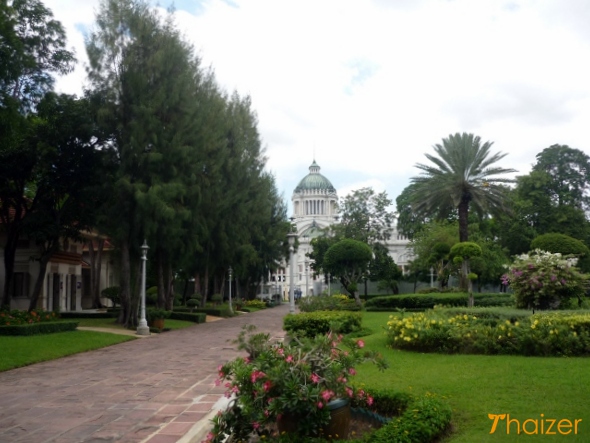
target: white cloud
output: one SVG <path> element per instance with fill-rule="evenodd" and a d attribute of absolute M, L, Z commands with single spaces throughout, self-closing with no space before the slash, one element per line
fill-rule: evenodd
<path fill-rule="evenodd" d="M 299 180 L 306 175 L 315 153 L 323 172 L 342 193 L 369 184 L 386 190 L 393 201 L 417 171 L 413 166 L 425 160 L 424 154 L 452 132 L 472 132 L 495 143 L 493 148 L 508 153 L 500 165 L 527 174 L 538 152 L 556 142 L 590 152 L 590 131 L 586 130 L 590 116 L 590 30 L 590 3 L 584 0 L 517 0 L 502 2 L 491 0 L 429 0 L 360 2 L 352 0 L 297 1 L 249 0 L 205 0 L 197 2 L 177 2 L 177 23 L 202 57 L 203 64 L 214 68 L 218 81 L 227 90 L 250 95 L 259 119 L 259 127 L 267 152 L 269 169 L 274 172 L 280 189 L 288 199 Z M 71 44 L 76 45 L 79 59 L 84 60 L 83 38 L 75 27 L 91 26 L 98 0 L 48 0 L 46 4 L 66 26 Z M 81 69 L 57 85 L 67 92 L 78 92 L 85 72 Z"/>

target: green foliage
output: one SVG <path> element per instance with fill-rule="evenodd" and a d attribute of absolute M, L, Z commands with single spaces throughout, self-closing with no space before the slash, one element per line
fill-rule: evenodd
<path fill-rule="evenodd" d="M 494 315 L 482 315 L 476 310 L 472 310 L 467 313 L 452 315 L 454 311 L 435 310 L 400 318 L 391 317 L 387 324 L 388 343 L 395 348 L 431 352 L 488 354 L 507 354 L 543 356 L 583 356 L 590 355 L 590 313 L 579 314 L 563 313 L 551 314 L 547 313 L 532 315 L 519 320 L 511 319 L 502 320 Z"/>
<path fill-rule="evenodd" d="M 59 320 L 59 315 L 54 312 L 45 311 L 41 309 L 29 311 L 19 310 L 0 310 L 0 326 L 7 326 L 24 325 L 35 324 L 43 322 L 51 322 Z"/>
<path fill-rule="evenodd" d="M 382 310 L 394 311 L 398 309 L 413 310 L 424 310 L 433 308 L 436 306 L 467 306 L 468 302 L 469 294 L 465 293 L 432 293 L 430 294 L 412 294 L 397 296 L 390 296 L 376 297 L 366 301 L 365 306 L 366 311 Z M 514 300 L 510 294 L 502 293 L 475 293 L 474 296 L 476 306 L 513 306 Z"/>
<path fill-rule="evenodd" d="M 577 298 L 580 304 L 587 290 L 588 275 L 582 274 L 573 266 L 576 260 L 562 257 L 559 253 L 554 254 L 536 249 L 532 254 L 524 254 L 517 257 L 507 273 L 503 277 L 503 284 L 509 284 L 515 293 L 517 307 L 522 308 L 554 309 L 560 306 L 564 300 L 571 298 Z"/>
<path fill-rule="evenodd" d="M 156 320 L 169 318 L 171 315 L 171 311 L 168 311 L 164 309 L 154 308 L 150 308 L 146 310 L 146 315 L 149 322 Z"/>
<path fill-rule="evenodd" d="M 472 242 L 462 242 L 454 244 L 450 250 L 450 256 L 454 258 L 460 257 L 461 261 L 481 256 L 482 254 L 482 250 L 480 246 L 476 243 Z"/>
<path fill-rule="evenodd" d="M 211 297 L 211 302 L 213 302 L 215 304 L 220 304 L 223 300 L 223 296 L 220 294 L 213 294 Z"/>
<path fill-rule="evenodd" d="M 190 321 L 196 323 L 206 323 L 206 314 L 202 313 L 190 313 L 171 311 L 169 318 L 172 319 L 177 320 Z"/>
<path fill-rule="evenodd" d="M 348 238 L 344 238 L 333 245 L 327 250 L 324 256 L 323 265 L 324 271 L 339 278 L 343 286 L 354 295 L 357 302 L 360 306 L 360 300 L 356 291 L 356 286 L 359 280 L 365 273 L 373 255 L 371 248 L 365 243 Z"/>
<path fill-rule="evenodd" d="M 121 301 L 120 296 L 120 287 L 118 286 L 114 286 L 103 289 L 101 292 L 101 295 L 106 298 L 112 301 L 114 306 L 119 305 L 120 305 Z"/>
<path fill-rule="evenodd" d="M 318 296 L 301 298 L 298 303 L 298 307 L 301 312 L 328 311 L 360 311 L 361 307 L 352 299 L 347 296 L 340 294 L 334 294 L 330 296 Z"/>
<path fill-rule="evenodd" d="M 480 137 L 465 133 L 457 133 L 442 140 L 442 144 L 433 145 L 436 155 L 425 154 L 434 165 L 417 164 L 416 167 L 422 171 L 422 175 L 412 178 L 412 192 L 409 198 L 413 210 L 420 216 L 446 219 L 449 215 L 449 208 L 456 208 L 458 212 L 460 241 L 468 241 L 468 215 L 471 207 L 480 215 L 491 213 L 496 214 L 506 209 L 504 204 L 506 189 L 503 184 L 513 181 L 498 176 L 516 171 L 493 166 L 493 164 L 502 159 L 506 154 L 498 153 L 490 156 L 492 142 L 481 143 Z"/>
<path fill-rule="evenodd" d="M 559 253 L 563 255 L 574 255 L 579 257 L 581 256 L 588 255 L 590 251 L 586 245 L 581 241 L 564 234 L 554 233 L 548 233 L 536 237 L 531 243 L 530 250 L 533 250 L 537 249 L 553 253 Z"/>
<path fill-rule="evenodd" d="M 433 394 L 428 394 L 424 396 L 417 398 L 408 405 L 401 417 L 395 419 L 386 425 L 372 433 L 365 441 L 368 443 L 390 443 L 394 442 L 413 443 L 419 443 L 432 442 L 438 437 L 450 426 L 452 414 L 451 407 L 445 402 Z"/>
<path fill-rule="evenodd" d="M 268 334 L 242 334 L 238 338 L 239 348 L 248 350 L 249 358 L 240 357 L 219 367 L 219 384 L 228 381 L 227 397 L 233 397 L 228 408 L 213 419 L 214 427 L 208 438 L 209 442 L 217 443 L 225 440 L 227 435 L 246 441 L 254 431 L 267 438 L 270 434 L 269 426 L 273 426 L 280 416 L 289 415 L 305 417 L 297 423 L 296 434 L 300 441 L 321 434 L 321 429 L 329 420 L 330 414 L 328 405 L 330 401 L 356 396 L 357 400 L 369 405 L 373 405 L 373 398 L 362 389 L 353 389 L 349 381 L 356 374 L 355 366 L 364 361 L 372 361 L 382 370 L 388 366 L 376 353 L 362 350 L 365 343 L 361 340 L 349 340 L 344 343 L 341 338 L 332 334 L 320 335 L 307 339 L 295 339 L 289 344 L 270 342 Z M 247 327 L 246 332 L 251 332 L 252 328 Z"/>
<path fill-rule="evenodd" d="M 256 299 L 252 300 L 249 300 L 244 303 L 244 306 L 259 309 L 263 309 L 267 307 L 267 305 L 264 301 Z"/>
<path fill-rule="evenodd" d="M 74 321 L 52 321 L 50 322 L 40 322 L 28 324 L 8 324 L 0 327 L 0 335 L 15 336 L 29 336 L 33 335 L 55 333 L 69 331 L 74 331 L 78 326 L 78 322 Z"/>
<path fill-rule="evenodd" d="M 289 314 L 283 318 L 283 329 L 291 334 L 313 337 L 319 334 L 325 334 L 332 330 L 336 332 L 344 334 L 360 330 L 362 321 L 362 313 L 358 312 L 338 311 L 317 311 L 313 312 L 306 312 L 298 314 Z"/>

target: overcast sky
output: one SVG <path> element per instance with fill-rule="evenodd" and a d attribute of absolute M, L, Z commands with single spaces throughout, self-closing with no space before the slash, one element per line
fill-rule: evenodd
<path fill-rule="evenodd" d="M 493 150 L 508 153 L 498 166 L 517 169 L 519 175 L 528 174 L 538 152 L 555 143 L 590 152 L 590 0 L 579 0 L 175 0 L 177 25 L 194 45 L 205 66 L 214 68 L 218 82 L 225 90 L 251 96 L 268 159 L 267 166 L 276 176 L 278 188 L 289 202 L 295 185 L 306 175 L 314 156 L 325 176 L 332 181 L 340 197 L 365 185 L 385 191 L 393 201 L 418 173 L 415 163 L 428 161 L 423 154 L 433 152 L 431 147 L 453 132 L 470 132 L 494 143 Z M 80 65 L 74 73 L 56 83 L 59 92 L 80 93 L 85 77 L 84 32 L 92 28 L 99 0 L 48 0 L 44 2 L 67 29 L 68 45 L 76 50 Z"/>

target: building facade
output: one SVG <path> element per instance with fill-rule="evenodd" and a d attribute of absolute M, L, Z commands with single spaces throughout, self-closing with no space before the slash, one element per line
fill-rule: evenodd
<path fill-rule="evenodd" d="M 311 240 L 324 234 L 324 228 L 338 222 L 339 216 L 337 192 L 330 180 L 320 173 L 321 169 L 314 159 L 309 169 L 309 173 L 303 177 L 295 188 L 291 197 L 293 211 L 291 219 L 295 227 L 299 244 L 298 248 L 294 255 L 294 288 L 297 294 L 303 296 L 317 295 L 325 291 L 340 290 L 340 284 L 336 282 L 334 288 L 329 287 L 323 275 L 314 278 L 307 255 L 311 250 Z M 395 224 L 392 234 L 386 245 L 394 262 L 404 270 L 412 258 L 408 240 L 398 232 Z M 284 298 L 288 298 L 290 271 L 289 262 L 284 264 L 271 279 L 276 288 L 271 288 L 270 292 L 282 294 Z"/>

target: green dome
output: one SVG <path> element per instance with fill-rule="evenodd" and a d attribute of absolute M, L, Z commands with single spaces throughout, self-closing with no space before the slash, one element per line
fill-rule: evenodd
<path fill-rule="evenodd" d="M 307 190 L 327 190 L 336 193 L 335 189 L 330 181 L 320 173 L 319 174 L 320 168 L 314 160 L 312 164 L 309 168 L 309 174 L 302 179 L 297 186 L 294 191 L 296 193 Z"/>

